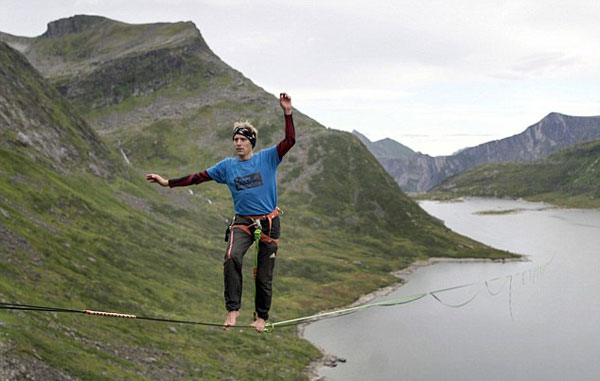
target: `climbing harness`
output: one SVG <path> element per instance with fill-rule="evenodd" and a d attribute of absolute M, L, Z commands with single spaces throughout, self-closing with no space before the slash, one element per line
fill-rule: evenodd
<path fill-rule="evenodd" d="M 272 212 L 266 215 L 258 216 L 247 216 L 237 215 L 232 218 L 232 222 L 229 227 L 226 233 L 226 240 L 231 238 L 233 228 L 238 228 L 244 231 L 249 235 L 254 237 L 255 252 L 253 273 L 255 280 L 257 275 L 258 267 L 259 243 L 262 242 L 273 243 L 278 244 L 279 239 L 274 239 L 270 237 L 273 219 L 284 213 L 278 206 Z M 239 224 L 235 224 L 236 217 L 253 220 L 250 225 Z M 261 221 L 265 220 L 268 220 L 268 234 L 262 231 L 262 225 Z M 251 227 L 254 227 L 254 233 L 251 232 Z"/>

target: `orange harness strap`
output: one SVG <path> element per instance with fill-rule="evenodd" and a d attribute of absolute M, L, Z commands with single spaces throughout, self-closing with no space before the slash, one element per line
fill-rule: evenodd
<path fill-rule="evenodd" d="M 254 220 L 254 221 L 259 220 L 263 220 L 267 219 L 269 222 L 269 233 L 271 232 L 272 224 L 272 220 L 276 217 L 283 213 L 280 208 L 276 207 L 272 212 L 267 215 L 257 216 L 245 216 L 239 215 L 236 217 L 246 218 Z M 278 244 L 279 239 L 274 239 L 269 236 L 263 232 L 261 235 L 260 241 L 269 243 L 273 242 Z M 238 228 L 246 232 L 247 234 L 252 235 L 250 231 L 250 226 L 244 225 L 233 225 L 232 228 Z"/>

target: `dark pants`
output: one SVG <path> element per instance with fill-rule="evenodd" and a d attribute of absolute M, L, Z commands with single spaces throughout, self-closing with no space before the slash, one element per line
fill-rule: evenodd
<path fill-rule="evenodd" d="M 224 291 L 226 310 L 231 311 L 239 310 L 241 306 L 242 284 L 242 269 L 243 257 L 254 241 L 253 233 L 255 229 L 252 219 L 236 217 L 233 225 L 244 225 L 248 226 L 251 234 L 241 228 L 235 227 L 230 231 L 228 245 L 224 260 Z M 259 247 L 257 271 L 255 281 L 255 311 L 258 317 L 267 320 L 271 304 L 273 272 L 277 250 L 277 242 L 260 242 Z M 278 240 L 280 234 L 280 222 L 279 217 L 274 217 L 270 227 L 268 220 L 261 220 L 262 234 Z M 255 251 L 252 247 L 252 262 L 254 262 Z"/>

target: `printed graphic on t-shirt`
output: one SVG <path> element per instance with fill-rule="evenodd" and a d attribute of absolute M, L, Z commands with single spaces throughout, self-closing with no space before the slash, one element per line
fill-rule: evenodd
<path fill-rule="evenodd" d="M 235 178 L 234 181 L 235 186 L 238 191 L 244 190 L 261 186 L 263 185 L 263 181 L 260 173 L 258 172 L 252 174 Z"/>

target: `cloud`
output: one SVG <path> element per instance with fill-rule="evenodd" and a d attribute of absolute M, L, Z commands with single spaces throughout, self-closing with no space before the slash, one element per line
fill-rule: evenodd
<path fill-rule="evenodd" d="M 541 53 L 536 55 L 523 58 L 518 64 L 513 66 L 513 71 L 528 72 L 544 71 L 550 69 L 562 68 L 567 66 L 571 66 L 578 63 L 578 60 L 563 53 L 559 52 L 551 52 L 547 53 Z"/>
<path fill-rule="evenodd" d="M 535 76 L 553 75 L 567 73 L 572 73 L 577 70 L 582 64 L 580 59 L 561 52 L 544 52 L 520 58 L 509 68 L 501 72 L 491 74 L 490 77 L 494 78 L 514 80 Z"/>
<path fill-rule="evenodd" d="M 450 137 L 487 137 L 496 136 L 493 134 L 481 134 L 463 133 L 457 133 L 453 134 L 444 134 L 439 136 Z"/>
<path fill-rule="evenodd" d="M 342 89 L 331 89 L 326 88 L 322 89 L 301 89 L 295 92 L 297 96 L 319 101 L 331 101 L 336 102 L 340 101 L 345 102 L 350 101 L 355 102 L 359 101 L 378 102 L 383 102 L 396 101 L 409 98 L 412 94 L 409 92 L 398 90 L 360 88 Z"/>

